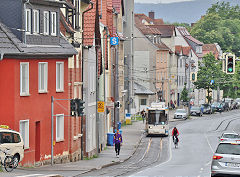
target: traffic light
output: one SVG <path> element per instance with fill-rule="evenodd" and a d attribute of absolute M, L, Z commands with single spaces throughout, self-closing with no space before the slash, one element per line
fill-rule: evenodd
<path fill-rule="evenodd" d="M 116 101 L 115 107 L 120 108 L 121 106 L 120 101 Z"/>
<path fill-rule="evenodd" d="M 235 68 L 235 56 L 233 55 L 227 55 L 226 58 L 226 73 L 229 74 L 234 74 Z"/>
<path fill-rule="evenodd" d="M 78 107 L 76 109 L 78 116 L 81 116 L 85 113 L 83 111 L 85 107 L 83 105 L 85 102 L 82 100 L 77 98 L 75 99 L 76 103 L 76 107 Z"/>
<path fill-rule="evenodd" d="M 70 114 L 71 116 L 75 116 L 76 114 L 76 103 L 74 99 L 71 99 L 70 102 Z"/>

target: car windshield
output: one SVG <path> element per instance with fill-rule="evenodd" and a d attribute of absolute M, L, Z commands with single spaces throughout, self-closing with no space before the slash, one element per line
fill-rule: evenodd
<path fill-rule="evenodd" d="M 234 101 L 239 102 L 240 102 L 240 98 L 238 98 Z"/>
<path fill-rule="evenodd" d="M 218 102 L 214 102 L 213 104 L 214 106 L 218 106 L 220 104 Z"/>
<path fill-rule="evenodd" d="M 200 110 L 200 108 L 198 107 L 192 107 L 191 110 Z"/>
<path fill-rule="evenodd" d="M 204 108 L 208 108 L 210 106 L 206 104 L 205 104 L 201 106 Z"/>
<path fill-rule="evenodd" d="M 223 138 L 231 138 L 235 139 L 240 138 L 240 136 L 235 134 L 223 134 Z"/>
<path fill-rule="evenodd" d="M 223 154 L 231 154 L 240 155 L 240 144 L 226 143 L 223 143 L 219 144 L 217 149 L 216 152 L 216 153 Z"/>
<path fill-rule="evenodd" d="M 178 109 L 177 108 L 176 113 L 186 113 L 186 110 L 182 109 Z"/>

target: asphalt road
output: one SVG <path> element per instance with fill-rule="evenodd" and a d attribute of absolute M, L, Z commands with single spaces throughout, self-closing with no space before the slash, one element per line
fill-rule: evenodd
<path fill-rule="evenodd" d="M 224 132 L 233 132 L 240 133 L 240 110 L 233 110 L 235 111 L 225 112 L 221 114 L 217 113 L 212 115 L 203 115 L 205 116 L 183 121 L 171 122 L 170 126 L 171 128 L 175 126 L 179 129 L 180 134 L 179 139 L 180 139 L 179 146 L 177 149 L 173 146 L 172 137 L 143 137 L 134 155 L 128 160 L 123 163 L 90 172 L 83 175 L 77 175 L 81 172 L 75 171 L 50 171 L 46 172 L 40 171 L 36 171 L 33 173 L 26 170 L 26 176 L 30 177 L 33 176 L 43 176 L 43 174 L 59 174 L 65 176 L 151 176 L 174 177 L 210 177 L 210 167 L 213 153 L 215 150 L 218 143 L 218 137 Z M 13 174 L 4 174 L 0 174 L 2 176 L 12 176 Z M 24 176 L 22 172 L 20 176 Z"/>
<path fill-rule="evenodd" d="M 179 140 L 180 138 L 179 147 L 180 148 L 174 149 L 172 141 L 169 141 L 169 154 L 164 154 L 168 156 L 167 160 L 157 165 L 151 166 L 148 168 L 132 174 L 132 176 L 152 176 L 175 177 L 210 177 L 210 169 L 212 157 L 218 143 L 218 137 L 224 132 L 233 132 L 240 133 L 240 114 L 239 110 L 220 114 L 219 113 L 194 120 L 185 122 L 177 125 L 178 130 L 179 129 L 180 133 Z"/>

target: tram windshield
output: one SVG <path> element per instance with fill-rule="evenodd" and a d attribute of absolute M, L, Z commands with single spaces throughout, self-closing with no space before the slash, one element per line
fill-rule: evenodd
<path fill-rule="evenodd" d="M 164 125 L 168 124 L 167 115 L 165 111 L 166 110 L 149 110 L 148 113 L 148 124 L 160 125 Z"/>

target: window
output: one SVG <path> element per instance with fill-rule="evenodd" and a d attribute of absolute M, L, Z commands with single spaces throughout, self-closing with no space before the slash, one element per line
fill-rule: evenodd
<path fill-rule="evenodd" d="M 51 35 L 56 36 L 57 32 L 56 31 L 57 27 L 56 29 L 57 21 L 56 12 L 51 12 Z"/>
<path fill-rule="evenodd" d="M 21 138 L 20 137 L 17 133 L 5 132 L 0 132 L 0 144 L 7 143 L 19 143 L 21 142 Z"/>
<path fill-rule="evenodd" d="M 25 30 L 27 33 L 31 33 L 31 10 L 30 9 L 26 9 L 25 14 Z"/>
<path fill-rule="evenodd" d="M 44 35 L 49 35 L 49 12 L 48 11 L 44 11 L 44 17 L 43 15 L 44 19 Z"/>
<path fill-rule="evenodd" d="M 20 120 L 20 132 L 22 136 L 24 143 L 25 150 L 26 149 L 30 148 L 29 147 L 29 120 Z"/>
<path fill-rule="evenodd" d="M 64 139 L 64 115 L 62 114 L 58 114 L 56 117 L 56 140 L 57 142 L 65 140 Z"/>
<path fill-rule="evenodd" d="M 29 94 L 29 63 L 27 62 L 21 62 L 20 65 L 20 96 L 28 96 Z"/>
<path fill-rule="evenodd" d="M 180 59 L 180 67 L 182 67 L 182 59 Z"/>
<path fill-rule="evenodd" d="M 39 10 L 33 10 L 33 33 L 39 33 Z"/>
<path fill-rule="evenodd" d="M 56 90 L 57 92 L 61 92 L 64 91 L 64 62 L 56 62 Z"/>
<path fill-rule="evenodd" d="M 47 92 L 48 75 L 48 63 L 46 62 L 40 62 L 39 65 L 39 72 L 38 70 L 39 76 L 39 91 L 40 93 L 44 93 Z"/>
<path fill-rule="evenodd" d="M 147 100 L 145 99 L 141 99 L 140 105 L 147 105 Z"/>

